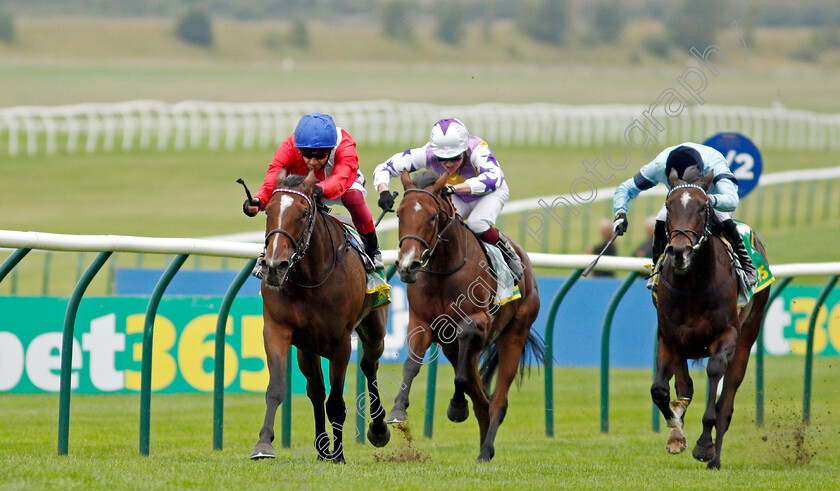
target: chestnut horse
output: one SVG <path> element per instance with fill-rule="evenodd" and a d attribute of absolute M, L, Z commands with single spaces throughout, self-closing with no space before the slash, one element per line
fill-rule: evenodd
<path fill-rule="evenodd" d="M 315 445 L 319 458 L 343 464 L 342 429 L 346 414 L 343 392 L 345 375 L 351 353 L 351 333 L 356 330 L 363 353 L 361 364 L 371 399 L 370 410 L 372 420 L 366 436 L 374 446 L 382 447 L 389 441 L 390 433 L 384 421 L 385 412 L 380 401 L 376 380 L 379 358 L 383 352 L 388 310 L 384 308 L 371 310 L 372 296 L 366 294 L 366 273 L 361 259 L 353 249 L 339 223 L 317 208 L 311 192 L 316 179 L 311 172 L 304 181 L 303 176 L 290 176 L 277 185 L 265 211 L 267 219 L 265 262 L 267 268 L 262 283 L 264 339 L 269 378 L 266 394 L 266 413 L 259 441 L 251 455 L 252 459 L 276 457 L 273 448 L 275 414 L 287 390 L 285 382 L 287 356 L 291 345 L 297 347 L 298 364 L 307 381 L 307 394 L 313 404 L 315 425 Z M 330 394 L 327 400 L 320 357 L 329 359 Z M 327 415 L 334 434 L 334 449 L 329 452 L 330 440 L 325 428 L 325 398 Z"/>
<path fill-rule="evenodd" d="M 457 216 L 450 200 L 439 193 L 448 179 L 446 174 L 439 177 L 426 170 L 412 184 L 406 171 L 401 177 L 405 192 L 398 211 L 400 242 L 397 269 L 401 278 L 407 285 L 409 312 L 408 355 L 403 368 L 403 383 L 387 419 L 388 423 L 405 422 L 411 385 L 432 342 L 436 342 L 455 369 L 455 391 L 447 411 L 448 418 L 454 422 L 466 421 L 469 412 L 464 393 L 470 396 L 480 431 L 480 452 L 477 462 L 488 462 L 493 458 L 496 433 L 505 416 L 508 404 L 508 392 L 527 347 L 538 360 L 543 352 L 538 337 L 529 331 L 539 312 L 539 299 L 535 275 L 527 255 L 519 245 L 510 241 L 522 260 L 525 271 L 520 284 L 521 298 L 499 306 L 493 304 L 498 283 L 478 239 Z M 490 361 L 490 370 L 498 369 L 498 377 L 493 395 L 488 395 L 479 373 L 478 360 L 480 353 L 495 343 L 497 357 Z M 483 375 L 488 384 L 492 373 Z"/>
<path fill-rule="evenodd" d="M 744 377 L 751 349 L 759 333 L 769 295 L 769 288 L 758 292 L 739 312 L 737 307 L 738 281 L 730 253 L 720 237 L 713 235 L 715 215 L 706 194 L 713 179 L 712 173 L 691 183 L 678 179 L 675 170 L 668 178 L 671 189 L 666 200 L 668 243 L 661 268 L 657 304 L 658 323 L 656 365 L 651 395 L 671 430 L 666 448 L 669 453 L 679 453 L 686 449 L 686 439 L 682 430 L 685 412 L 693 396 L 693 386 L 686 360 L 708 358 L 707 371 L 709 386 L 703 422 L 703 430 L 692 452 L 695 459 L 707 463 L 708 469 L 719 469 L 722 441 L 731 421 L 735 395 Z M 677 400 L 671 400 L 669 383 L 672 376 L 676 376 L 675 385 Z M 755 248 L 766 261 L 766 252 L 755 234 Z M 722 377 L 724 386 L 718 398 L 717 390 Z"/>

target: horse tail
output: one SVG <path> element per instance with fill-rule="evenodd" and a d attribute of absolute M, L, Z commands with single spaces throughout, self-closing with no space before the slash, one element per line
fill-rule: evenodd
<path fill-rule="evenodd" d="M 532 330 L 526 339 L 520 359 L 519 376 L 516 384 L 520 387 L 526 374 L 530 375 L 532 365 L 543 366 L 545 362 L 545 343 L 541 335 L 537 332 Z M 498 368 L 499 362 L 498 348 L 495 343 L 482 351 L 482 361 L 480 369 L 480 373 L 485 390 L 490 391 L 490 384 L 494 375 Z"/>

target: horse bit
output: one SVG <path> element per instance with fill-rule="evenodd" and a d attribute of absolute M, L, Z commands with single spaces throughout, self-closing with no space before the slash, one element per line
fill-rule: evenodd
<path fill-rule="evenodd" d="M 671 242 L 676 236 L 683 235 L 688 239 L 693 251 L 696 252 L 708 238 L 710 234 L 709 224 L 710 220 L 711 208 L 707 201 L 704 205 L 705 214 L 704 223 L 704 231 L 702 235 L 696 231 L 691 229 L 681 229 L 669 230 L 668 223 L 666 219 L 666 234 L 668 241 L 667 248 L 671 248 Z M 673 192 L 679 189 L 692 188 L 700 190 L 707 197 L 706 191 L 701 187 L 694 184 L 682 184 L 671 189 L 666 197 L 666 210 L 670 213 L 667 206 L 667 201 Z M 696 238 L 696 242 L 692 238 L 691 233 Z"/>

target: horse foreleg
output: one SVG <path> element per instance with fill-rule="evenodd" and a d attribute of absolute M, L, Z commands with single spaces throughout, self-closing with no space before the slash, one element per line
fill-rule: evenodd
<path fill-rule="evenodd" d="M 367 438 L 375 447 L 383 447 L 390 441 L 390 431 L 385 421 L 385 411 L 381 400 L 377 375 L 379 360 L 384 350 L 384 340 L 386 332 L 387 314 L 387 309 L 379 309 L 369 315 L 357 331 L 360 341 L 358 349 L 363 349 L 360 367 L 366 378 L 368 392 L 370 399 L 370 415 L 372 420 L 368 429 Z M 357 408 L 358 411 L 364 408 Z"/>
<path fill-rule="evenodd" d="M 404 423 L 407 418 L 406 411 L 409 405 L 409 396 L 412 383 L 423 363 L 423 358 L 432 343 L 432 333 L 429 326 L 420 326 L 415 319 L 409 318 L 409 326 L 416 326 L 410 329 L 406 339 L 407 351 L 407 356 L 403 366 L 402 383 L 392 409 L 386 417 L 386 423 Z"/>
<path fill-rule="evenodd" d="M 662 414 L 671 430 L 665 450 L 672 454 L 679 453 L 685 449 L 685 437 L 682 431 L 683 421 L 683 415 L 688 403 L 682 404 L 678 401 L 670 401 L 670 380 L 673 376 L 685 363 L 660 336 L 658 344 L 654 379 L 650 390 L 652 399 Z"/>
<path fill-rule="evenodd" d="M 489 402 L 489 422 L 487 434 L 483 440 L 477 462 L 489 462 L 495 454 L 494 444 L 497 432 L 505 417 L 508 405 L 508 393 L 511 385 L 516 375 L 527 337 L 527 329 L 524 334 L 500 337 L 496 343 L 498 348 L 499 362 L 496 386 Z"/>
<path fill-rule="evenodd" d="M 677 421 L 668 422 L 671 429 L 666 447 L 667 451 L 672 454 L 682 453 L 687 447 L 687 444 L 684 432 L 683 432 L 685 413 L 693 397 L 693 382 L 690 377 L 686 360 L 682 360 L 675 372 L 675 389 L 678 399 L 669 401 L 669 406 Z"/>
<path fill-rule="evenodd" d="M 276 412 L 284 397 L 287 389 L 285 378 L 287 357 L 291 341 L 291 330 L 282 328 L 277 325 L 267 323 L 264 327 L 264 343 L 266 354 L 266 361 L 269 372 L 269 380 L 265 395 L 266 411 L 263 425 L 259 434 L 260 438 L 251 455 L 251 459 L 274 458 L 276 457 L 272 444 L 275 435 L 274 427 Z"/>
<path fill-rule="evenodd" d="M 447 410 L 447 417 L 453 422 L 463 422 L 468 418 L 469 412 L 465 396 L 465 392 L 473 377 L 471 371 L 474 370 L 477 376 L 477 358 L 482 346 L 482 336 L 478 333 L 487 331 L 479 323 L 487 324 L 486 316 L 482 313 L 467 317 L 459 322 L 455 337 L 458 343 L 458 353 L 455 366 L 454 393 Z M 481 394 L 485 393 L 482 384 Z M 484 427 L 482 433 L 487 430 Z"/>
<path fill-rule="evenodd" d="M 325 423 L 325 410 L 324 405 L 326 397 L 323 375 L 321 369 L 320 356 L 302 350 L 298 350 L 298 361 L 299 367 L 307 381 L 306 391 L 313 407 L 315 426 L 315 440 L 314 445 L 319 459 L 323 460 L 328 458 L 330 438 L 326 432 Z"/>
<path fill-rule="evenodd" d="M 709 468 L 714 468 L 714 462 L 720 463 L 717 459 L 716 450 L 712 437 L 712 430 L 715 426 L 718 415 L 716 410 L 717 388 L 729 365 L 734 355 L 738 330 L 730 326 L 727 330 L 710 348 L 710 355 L 707 368 L 708 384 L 706 407 L 702 420 L 703 424 L 703 431 L 691 454 L 699 461 L 709 463 Z"/>
<path fill-rule="evenodd" d="M 328 458 L 335 463 L 345 463 L 343 452 L 343 435 L 344 425 L 346 418 L 346 407 L 343 397 L 343 391 L 347 366 L 349 359 L 350 350 L 348 345 L 346 352 L 335 353 L 330 361 L 330 394 L 326 404 L 326 412 L 333 430 L 334 440 L 334 444 L 333 451 Z"/>
<path fill-rule="evenodd" d="M 748 363 L 751 344 L 742 343 L 736 351 L 734 356 L 726 371 L 723 383 L 723 389 L 721 395 L 718 399 L 716 406 L 717 415 L 715 425 L 715 458 L 706 465 L 710 469 L 720 469 L 720 463 L 722 444 L 724 436 L 730 425 L 734 409 L 734 399 L 738 389 L 743 380 Z"/>

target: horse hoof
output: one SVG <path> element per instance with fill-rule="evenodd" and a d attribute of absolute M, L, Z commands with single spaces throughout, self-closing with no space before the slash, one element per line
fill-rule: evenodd
<path fill-rule="evenodd" d="M 367 437 L 371 444 L 376 447 L 384 447 L 389 442 L 390 438 L 390 431 L 387 425 L 383 425 L 385 432 L 377 434 L 373 430 L 373 422 L 369 427 L 367 433 Z"/>
<path fill-rule="evenodd" d="M 458 423 L 465 421 L 468 417 L 469 413 L 468 406 L 466 400 L 461 401 L 457 401 L 451 400 L 447 410 L 447 416 L 449 420 L 453 422 Z"/>
<path fill-rule="evenodd" d="M 251 460 L 256 460 L 270 458 L 276 458 L 276 455 L 272 445 L 270 443 L 260 442 L 255 447 L 250 457 Z"/>
<path fill-rule="evenodd" d="M 710 462 L 714 459 L 716 455 L 716 451 L 714 445 L 706 446 L 702 446 L 698 443 L 694 448 L 692 452 L 693 457 L 697 460 L 701 462 Z"/>
<path fill-rule="evenodd" d="M 666 451 L 670 454 L 678 454 L 683 452 L 687 447 L 686 440 L 684 434 L 680 428 L 673 428 L 670 433 L 668 441 L 666 445 Z"/>
<path fill-rule="evenodd" d="M 707 464 L 707 469 L 714 470 L 720 470 L 721 467 L 720 462 L 718 459 L 714 459 Z"/>
<path fill-rule="evenodd" d="M 392 409 L 387 416 L 385 420 L 386 423 L 390 424 L 405 423 L 407 418 L 406 411 L 397 409 Z"/>
<path fill-rule="evenodd" d="M 495 452 L 493 447 L 488 448 L 482 448 L 479 456 L 476 460 L 476 463 L 489 463 L 494 456 Z"/>

